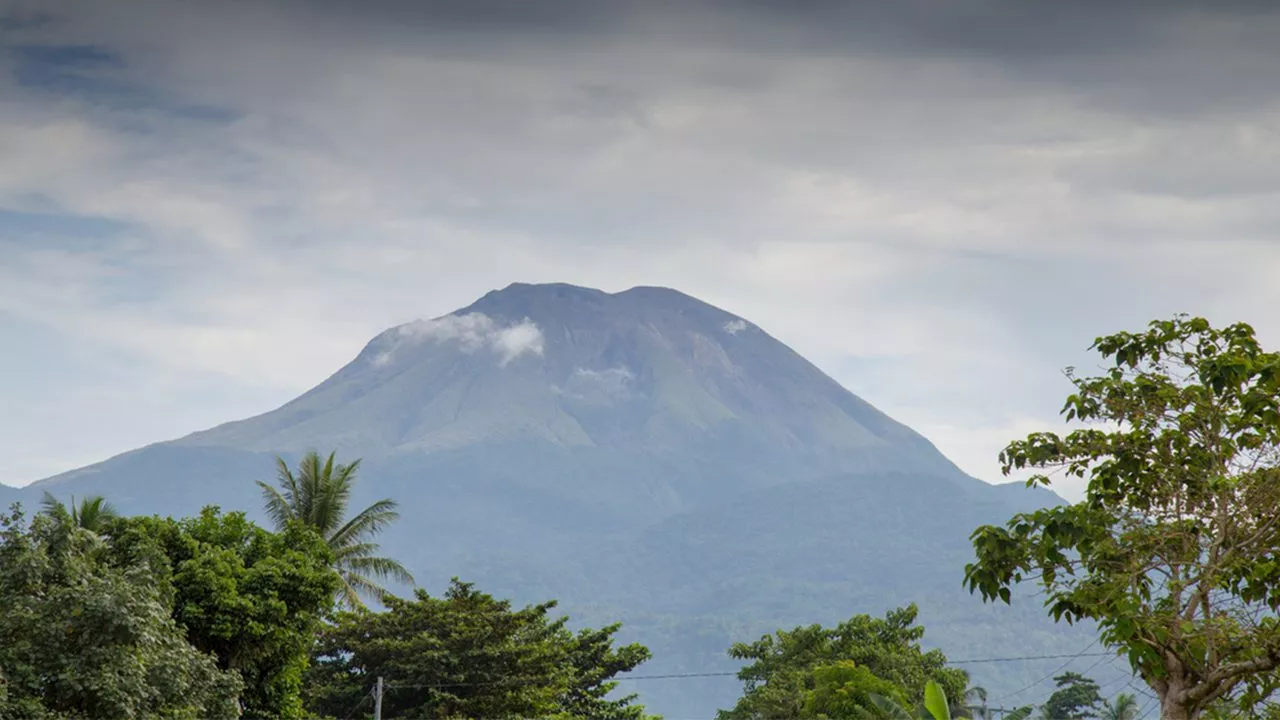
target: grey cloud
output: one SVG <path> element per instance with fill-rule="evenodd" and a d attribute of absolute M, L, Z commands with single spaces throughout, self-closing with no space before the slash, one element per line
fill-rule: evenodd
<path fill-rule="evenodd" d="M 55 21 L 55 17 L 51 13 L 41 11 L 35 7 L 15 7 L 8 9 L 0 9 L 0 30 L 8 32 L 28 31 L 48 25 Z"/>
<path fill-rule="evenodd" d="M 324 198 L 333 192 L 321 182 L 378 185 L 378 195 L 352 216 L 421 214 L 471 227 L 526 233 L 561 242 L 674 243 L 685 237 L 730 237 L 739 245 L 783 232 L 789 219 L 735 222 L 743 200 L 768 208 L 789 192 L 829 191 L 852 173 L 866 182 L 829 195 L 827 204 L 866 201 L 881 219 L 831 230 L 832 238 L 913 242 L 939 228 L 894 220 L 919 201 L 950 204 L 938 222 L 964 223 L 1009 204 L 1008 222 L 1038 201 L 1036 177 L 1052 178 L 1088 193 L 1099 176 L 1120 177 L 1139 161 L 1128 147 L 1091 155 L 1091 142 L 1123 128 L 1116 119 L 1075 103 L 1072 95 L 972 65 L 885 57 L 823 57 L 821 47 L 792 55 L 758 55 L 683 47 L 648 48 L 636 40 L 576 57 L 558 46 L 488 51 L 486 59 L 459 63 L 432 61 L 429 43 L 388 56 L 378 45 L 342 47 L 349 67 L 363 71 L 335 84 L 333 67 L 322 65 L 299 88 L 283 81 L 272 99 L 232 92 L 217 99 L 253 110 L 252 116 L 215 139 L 216 157 L 193 151 L 189 163 L 203 173 L 274 172 L 255 192 L 281 195 L 276 205 L 289 206 L 289 197 Z M 960 37 L 982 10 L 1001 33 L 1021 37 L 1034 25 L 1024 12 L 985 3 L 967 3 L 958 10 L 908 4 L 867 26 L 907 47 L 931 37 Z M 575 25 L 573 6 L 550 4 L 530 18 L 480 7 L 464 21 L 500 34 L 530 24 L 559 22 L 568 29 L 634 26 L 635 15 L 611 10 L 610 21 Z M 838 25 L 826 16 L 889 13 L 881 6 L 803 2 L 790 21 L 815 33 Z M 1115 13 L 1151 18 L 1150 5 L 1077 15 L 1116 29 Z M 368 11 L 365 24 L 398 23 L 395 5 Z M 284 41 L 293 56 L 309 55 L 317 49 L 300 35 Z M 987 47 L 978 36 L 935 43 L 938 48 Z M 1189 157 L 1162 174 L 1175 177 L 1206 161 Z M 1072 212 L 1065 233 L 1089 224 L 1088 213 Z M 705 78 L 735 72 L 740 82 L 716 85 Z M 458 6 L 427 4 L 447 17 Z M 1007 237 L 1021 230 L 1013 225 L 994 231 Z M 895 208 L 868 194 L 899 199 Z M 1140 56 L 1147 46 L 1135 41 L 1131 54 Z M 298 17 L 299 33 L 314 20 Z M 1053 10 L 1040 25 L 1054 25 Z M 255 54 L 252 38 L 243 54 Z"/>
<path fill-rule="evenodd" d="M 1097 195 L 1115 192 L 1163 196 L 1187 200 L 1242 199 L 1271 194 L 1280 190 L 1280 116 L 1270 114 L 1247 124 L 1231 123 L 1196 128 L 1158 129 L 1144 134 L 1107 157 L 1081 157 L 1064 170 L 1063 175 L 1075 185 Z"/>
<path fill-rule="evenodd" d="M 327 12 L 351 21 L 373 18 L 384 19 L 408 30 L 436 35 L 464 34 L 493 36 L 507 33 L 565 35 L 595 34 L 619 29 L 634 9 L 644 4 L 633 2 L 600 2 L 596 0 L 554 0 L 547 2 L 521 2 L 517 0 L 375 0 L 357 4 L 336 0 L 313 2 L 295 0 L 291 3 L 299 12 Z"/>

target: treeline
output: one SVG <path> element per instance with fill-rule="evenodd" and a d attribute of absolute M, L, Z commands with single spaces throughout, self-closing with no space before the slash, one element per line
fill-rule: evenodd
<path fill-rule="evenodd" d="M 440 598 L 417 589 L 411 598 L 399 598 L 375 585 L 375 578 L 394 571 L 361 575 L 334 550 L 350 536 L 350 522 L 315 522 L 324 506 L 341 515 L 342 503 L 316 502 L 308 515 L 306 498 L 319 499 L 325 477 L 351 477 L 351 473 L 323 472 L 324 464 L 313 457 L 303 461 L 305 482 L 280 495 L 294 514 L 275 513 L 281 528 L 268 531 L 243 516 L 208 508 L 195 518 L 120 517 L 98 497 L 67 508 L 52 500 L 32 519 L 15 510 L 0 519 L 0 717 L 39 720 L 94 718 L 342 718 L 369 715 L 375 678 L 385 678 L 382 707 L 384 718 L 524 718 L 642 720 L 647 717 L 633 696 L 610 698 L 617 677 L 647 661 L 650 652 L 640 645 L 614 646 L 618 626 L 571 631 L 550 602 L 518 609 L 455 579 Z M 732 647 L 729 654 L 743 661 L 744 694 L 735 707 L 719 714 L 722 720 L 757 718 L 844 718 L 884 700 L 912 708 L 933 682 L 952 699 L 951 716 L 971 716 L 966 703 L 982 693 L 937 650 L 923 650 L 915 605 L 875 618 L 861 614 L 832 628 L 800 627 Z M 354 587 L 381 598 L 384 611 L 366 609 Z M 376 545 L 359 533 L 362 557 L 375 558 Z M 394 507 L 376 503 L 385 525 Z"/>
<path fill-rule="evenodd" d="M 519 608 L 455 579 L 439 598 L 418 588 L 408 599 L 395 596 L 379 583 L 411 578 L 396 561 L 378 556 L 374 535 L 398 518 L 394 501 L 382 500 L 354 513 L 347 510 L 358 463 L 344 465 L 312 453 L 302 458 L 296 471 L 279 462 L 277 483 L 261 487 L 273 529 L 257 526 L 240 513 L 207 508 L 194 518 L 122 517 L 102 498 L 86 498 L 67 507 L 47 494 L 42 512 L 29 519 L 18 509 L 0 518 L 0 641 L 0 718 L 342 718 L 369 715 L 375 678 L 383 678 L 382 713 L 384 718 L 522 718 L 644 720 L 649 717 L 633 696 L 611 697 L 619 676 L 649 660 L 650 652 L 639 644 L 614 646 L 618 625 L 572 631 L 551 602 Z M 862 614 L 831 628 L 804 626 L 731 647 L 730 655 L 743 661 L 744 694 L 734 708 L 719 713 L 721 720 L 843 718 L 870 711 L 889 718 L 877 703 L 912 709 L 932 684 L 949 699 L 948 716 L 971 716 L 966 703 L 982 693 L 939 650 L 923 650 L 915 605 L 875 618 Z M 369 610 L 367 600 L 375 600 L 385 609 Z"/>
<path fill-rule="evenodd" d="M 49 497 L 42 512 L 28 520 L 18 509 L 0 519 L 0 696 L 0 718 L 341 718 L 370 716 L 374 678 L 385 678 L 381 709 L 385 718 L 521 718 L 647 720 L 633 696 L 610 698 L 617 677 L 647 661 L 650 652 L 636 644 L 614 647 L 617 626 L 571 631 L 550 602 L 518 609 L 455 579 L 440 598 L 420 590 L 403 599 L 376 585 L 375 578 L 399 574 L 385 564 L 345 563 L 335 546 L 358 544 L 357 558 L 377 558 L 365 510 L 345 520 L 345 497 L 355 473 L 308 455 L 296 477 L 282 466 L 281 486 L 266 493 L 280 528 L 267 531 L 238 514 L 208 508 L 195 518 L 121 517 L 100 497 L 66 507 Z M 892 718 L 924 710 L 931 685 L 946 702 L 946 717 L 990 720 L 984 692 L 938 650 L 924 650 L 915 605 L 876 618 L 861 614 L 833 627 L 796 627 L 731 647 L 728 654 L 742 661 L 743 696 L 718 720 Z M 1047 720 L 1084 720 L 1105 706 L 1092 682 L 1074 675 L 1038 713 Z M 1123 695 L 1105 720 L 1135 720 L 1133 698 Z M 375 503 L 381 527 L 394 519 L 394 504 Z M 371 612 L 354 589 L 379 599 L 386 609 Z M 1029 706 L 1012 717 L 1018 720 L 1034 713 Z"/>

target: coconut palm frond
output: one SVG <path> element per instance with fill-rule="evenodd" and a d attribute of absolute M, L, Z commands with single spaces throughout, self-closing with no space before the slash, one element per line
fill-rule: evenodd
<path fill-rule="evenodd" d="M 397 502 L 387 499 L 376 502 L 363 510 L 334 532 L 329 538 L 332 545 L 340 547 L 353 542 L 358 539 L 377 535 L 388 525 L 398 519 L 400 515 L 396 509 Z"/>
<path fill-rule="evenodd" d="M 344 570 L 354 571 L 364 575 L 369 575 L 384 580 L 389 579 L 410 584 L 414 582 L 412 575 L 397 561 L 388 558 L 378 557 L 359 557 L 351 559 L 344 564 Z"/>
<path fill-rule="evenodd" d="M 84 498 L 78 506 L 73 506 L 73 514 L 79 527 L 95 532 L 100 531 L 106 523 L 120 516 L 114 506 L 101 496 L 95 496 Z"/>
<path fill-rule="evenodd" d="M 69 522 L 72 527 L 87 530 L 94 533 L 100 532 L 106 523 L 120 516 L 116 508 L 102 496 L 92 496 L 84 498 L 77 504 L 72 496 L 70 506 L 63 503 L 46 490 L 41 501 L 43 513 L 63 522 Z"/>
<path fill-rule="evenodd" d="M 1121 693 L 1112 701 L 1105 701 L 1099 720 L 1135 720 L 1139 710 L 1139 705 L 1135 694 Z"/>
<path fill-rule="evenodd" d="M 43 492 L 41 504 L 43 509 L 42 513 L 55 517 L 61 514 L 69 516 L 69 512 L 64 504 L 47 490 Z"/>
<path fill-rule="evenodd" d="M 295 518 L 293 508 L 288 499 L 290 494 L 288 490 L 282 491 L 262 481 L 256 481 L 262 492 L 265 509 L 273 524 L 278 528 L 282 528 Z"/>
<path fill-rule="evenodd" d="M 347 464 L 338 463 L 335 451 L 324 458 L 312 450 L 299 459 L 296 471 L 290 469 L 282 458 L 277 457 L 277 487 L 259 481 L 268 515 L 279 530 L 292 521 L 304 522 L 324 538 L 335 555 L 334 569 L 343 580 L 336 597 L 340 603 L 353 609 L 364 607 L 361 596 L 382 600 L 388 593 L 371 578 L 413 583 L 412 577 L 404 567 L 394 560 L 376 556 L 379 545 L 368 541 L 399 517 L 394 500 L 381 499 L 348 518 L 349 501 L 360 464 L 359 459 Z"/>

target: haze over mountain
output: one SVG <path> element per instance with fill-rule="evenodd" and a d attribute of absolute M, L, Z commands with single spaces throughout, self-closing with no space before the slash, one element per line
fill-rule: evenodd
<path fill-rule="evenodd" d="M 724 653 L 729 644 L 783 626 L 836 620 L 918 601 L 930 640 L 957 656 L 1076 651 L 1088 636 L 1052 626 L 1033 601 L 1007 609 L 984 606 L 959 586 L 972 528 L 1057 500 L 1051 493 L 987 484 L 963 474 L 926 439 L 858 398 L 753 323 L 671 289 L 640 287 L 614 294 L 570 285 L 515 284 L 448 315 L 391 328 L 374 338 L 355 359 L 318 386 L 274 411 L 133 451 L 8 493 L 31 500 L 40 492 L 106 495 L 125 512 L 189 514 L 210 503 L 260 514 L 256 480 L 270 477 L 274 453 L 292 458 L 311 448 L 364 459 L 360 498 L 390 496 L 400 501 L 404 519 L 384 537 L 384 550 L 402 560 L 428 590 L 438 591 L 451 575 L 478 582 L 486 590 L 528 602 L 557 597 L 577 621 L 626 621 L 625 635 L 649 644 L 656 656 L 645 672 L 732 670 Z M 651 708 L 674 717 L 703 717 L 730 704 L 738 689 L 732 678 L 638 686 Z M 997 691 L 1053 668 L 1022 668 L 978 678 Z"/>

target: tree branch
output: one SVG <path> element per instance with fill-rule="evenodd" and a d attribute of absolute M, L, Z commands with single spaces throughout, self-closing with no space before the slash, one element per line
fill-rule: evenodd
<path fill-rule="evenodd" d="M 1264 656 L 1223 665 L 1208 674 L 1203 681 L 1185 691 L 1186 702 L 1199 704 L 1218 696 L 1232 685 L 1231 681 L 1247 675 L 1273 670 L 1280 666 L 1280 651 L 1272 650 Z"/>

